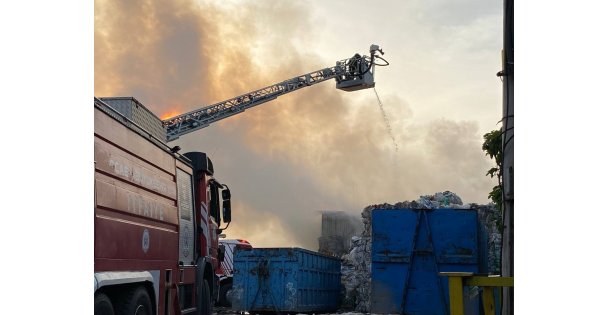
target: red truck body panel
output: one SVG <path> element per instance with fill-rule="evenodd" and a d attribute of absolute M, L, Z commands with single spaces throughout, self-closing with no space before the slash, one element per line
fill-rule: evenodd
<path fill-rule="evenodd" d="M 95 111 L 95 151 L 94 155 L 96 171 L 95 177 L 96 201 L 95 226 L 95 271 L 104 270 L 103 266 L 113 260 L 121 260 L 123 264 L 133 263 L 136 270 L 140 260 L 149 260 L 177 264 L 178 246 L 178 224 L 175 173 L 176 165 L 175 158 L 168 153 L 100 111 Z M 144 244 L 144 231 L 148 231 L 148 244 Z"/>
<path fill-rule="evenodd" d="M 115 113 L 99 109 L 96 104 L 94 116 L 95 199 L 94 238 L 94 273 L 113 273 L 150 271 L 159 274 L 155 284 L 156 296 L 151 297 L 158 314 L 175 313 L 179 303 L 186 303 L 185 308 L 193 308 L 195 299 L 196 263 L 198 257 L 205 257 L 204 261 L 211 262 L 211 271 L 217 267 L 217 225 L 206 210 L 209 206 L 209 181 L 213 178 L 205 174 L 197 187 L 193 187 L 194 176 L 192 167 L 158 141 L 144 137 L 127 123 L 123 124 Z M 180 225 L 186 210 L 191 209 L 192 224 L 187 232 Z M 180 206 L 184 191 L 191 196 L 190 203 Z M 179 262 L 185 251 L 190 253 L 192 261 Z M 178 178 L 186 178 L 191 181 L 190 186 L 178 184 Z M 179 295 L 174 285 L 185 288 Z M 204 229 L 208 233 L 198 233 Z"/>

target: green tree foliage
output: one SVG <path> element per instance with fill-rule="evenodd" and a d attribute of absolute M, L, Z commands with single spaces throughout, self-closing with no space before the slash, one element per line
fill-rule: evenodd
<path fill-rule="evenodd" d="M 494 186 L 492 191 L 489 193 L 488 198 L 494 202 L 502 214 L 502 163 L 503 159 L 502 144 L 502 133 L 500 129 L 487 133 L 483 136 L 484 140 L 482 147 L 482 150 L 496 162 L 496 167 L 492 167 L 485 175 L 498 178 L 498 185 Z"/>

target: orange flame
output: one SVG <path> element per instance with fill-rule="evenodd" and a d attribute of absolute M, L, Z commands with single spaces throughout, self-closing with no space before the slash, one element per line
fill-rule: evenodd
<path fill-rule="evenodd" d="M 160 116 L 161 121 L 162 120 L 166 120 L 166 119 L 174 117 L 181 114 L 177 109 L 171 109 L 167 112 L 166 112 Z"/>

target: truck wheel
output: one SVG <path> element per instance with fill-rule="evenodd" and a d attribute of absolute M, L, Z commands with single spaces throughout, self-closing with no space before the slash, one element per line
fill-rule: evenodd
<path fill-rule="evenodd" d="M 231 298 L 229 297 L 229 293 L 232 289 L 232 282 L 229 282 L 221 286 L 219 294 L 219 301 L 221 306 L 226 307 L 231 307 Z"/>
<path fill-rule="evenodd" d="M 136 287 L 136 288 L 129 290 L 129 293 L 125 297 L 119 307 L 117 313 L 119 315 L 154 315 L 151 301 L 146 289 L 141 286 Z"/>
<path fill-rule="evenodd" d="M 211 298 L 209 286 L 208 282 L 206 280 L 202 280 L 202 285 L 198 288 L 200 288 L 200 296 L 198 308 L 198 314 L 203 315 L 212 315 L 212 311 Z"/>
<path fill-rule="evenodd" d="M 96 295 L 95 293 L 94 304 L 94 314 L 97 315 L 114 315 L 114 311 L 111 300 L 109 298 L 106 294 L 102 293 L 97 293 Z"/>

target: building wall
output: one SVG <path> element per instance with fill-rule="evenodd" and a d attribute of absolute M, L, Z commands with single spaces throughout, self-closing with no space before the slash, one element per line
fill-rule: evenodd
<path fill-rule="evenodd" d="M 343 211 L 324 211 L 322 214 L 322 220 L 321 237 L 319 237 L 319 252 L 335 256 L 340 256 L 347 253 L 351 244 L 351 239 L 353 236 L 360 235 L 363 229 L 363 224 L 360 215 L 351 214 Z"/>

